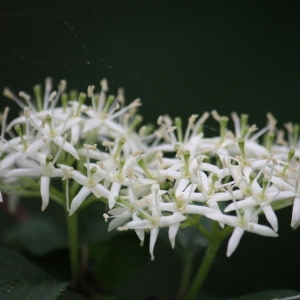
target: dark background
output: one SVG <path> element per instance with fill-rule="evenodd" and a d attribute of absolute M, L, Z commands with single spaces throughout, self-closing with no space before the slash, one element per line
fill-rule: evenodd
<path fill-rule="evenodd" d="M 1 3 L 0 22 L 0 89 L 8 85 L 16 92 L 23 90 L 30 93 L 34 84 L 43 82 L 45 77 L 52 76 L 56 82 L 61 79 L 67 79 L 69 87 L 85 91 L 88 84 L 98 85 L 99 80 L 105 77 L 109 80 L 111 93 L 115 93 L 120 85 L 125 88 L 128 102 L 140 96 L 143 102 L 141 110 L 146 122 L 154 122 L 159 115 L 168 113 L 173 117 L 180 115 L 185 120 L 192 114 L 217 109 L 221 115 L 228 115 L 233 111 L 250 114 L 250 122 L 262 127 L 265 123 L 265 114 L 271 111 L 279 121 L 279 127 L 288 121 L 299 122 L 300 70 L 300 1 L 111 1 L 70 1 L 33 1 L 7 0 Z M 280 216 L 279 239 L 262 238 L 246 234 L 237 250 L 230 259 L 225 258 L 225 247 L 220 254 L 220 259 L 208 280 L 208 289 L 229 295 L 269 288 L 288 288 L 300 290 L 300 277 L 299 230 L 295 232 L 289 229 L 291 210 L 287 208 Z M 207 129 L 208 135 L 217 134 L 218 126 L 212 121 Z M 152 266 L 162 267 L 158 254 Z M 1 110 L 9 102 L 1 96 Z M 159 287 L 169 295 L 161 279 Z"/>

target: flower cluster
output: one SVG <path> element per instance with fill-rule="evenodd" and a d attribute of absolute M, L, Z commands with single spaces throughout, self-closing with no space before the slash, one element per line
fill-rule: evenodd
<path fill-rule="evenodd" d="M 136 111 L 141 104 L 139 98 L 126 106 L 123 89 L 119 89 L 117 97 L 107 96 L 108 86 L 105 78 L 100 82 L 101 91 L 96 94 L 94 86 L 89 86 L 86 93 L 66 92 L 66 81 L 62 80 L 59 85 L 57 91 L 53 91 L 51 78 L 47 78 L 43 98 L 41 86 L 34 86 L 35 100 L 22 91 L 17 97 L 6 87 L 4 95 L 13 100 L 22 108 L 23 114 L 7 124 L 8 107 L 1 116 L 2 126 L 0 145 L 1 160 L 0 165 L 1 191 L 9 194 L 26 195 L 26 191 L 35 192 L 38 187 L 42 201 L 42 211 L 46 208 L 50 199 L 62 202 L 71 215 L 89 201 L 99 199 L 106 202 L 109 210 L 105 218 L 112 218 L 108 229 L 128 230 L 133 229 L 143 244 L 146 232 L 150 232 L 150 252 L 152 259 L 155 244 L 160 228 L 168 227 L 170 244 L 174 247 L 177 233 L 180 227 L 189 226 L 189 219 L 194 215 L 217 221 L 220 227 L 229 226 L 234 228 L 228 244 L 227 256 L 234 252 L 245 230 L 264 236 L 276 237 L 278 229 L 276 210 L 293 205 L 291 226 L 296 229 L 300 223 L 300 189 L 299 185 L 300 169 L 300 156 L 299 125 L 286 124 L 287 139 L 283 130 L 276 129 L 276 121 L 271 114 L 267 115 L 267 125 L 261 130 L 248 124 L 248 116 L 232 113 L 234 132 L 227 129 L 229 118 L 212 111 L 211 115 L 220 124 L 219 136 L 209 137 L 204 136 L 205 122 L 210 114 L 206 112 L 200 117 L 192 114 L 184 133 L 180 117 L 173 120 L 168 116 L 159 116 L 156 129 L 152 125 L 141 126 L 142 118 Z M 56 179 L 64 183 L 62 193 L 56 195 L 49 181 Z M 259 224 L 259 218 L 263 213 L 270 226 Z M 64 199 L 57 199 L 62 195 Z"/>

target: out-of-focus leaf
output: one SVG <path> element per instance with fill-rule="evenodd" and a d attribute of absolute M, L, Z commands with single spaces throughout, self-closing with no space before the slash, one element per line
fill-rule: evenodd
<path fill-rule="evenodd" d="M 0 294 L 2 300 L 14 300 L 18 299 L 23 300 L 48 300 L 57 299 L 67 287 L 68 283 L 55 282 L 50 276 L 17 253 L 8 249 L 0 248 Z"/>
<path fill-rule="evenodd" d="M 82 294 L 76 292 L 71 290 L 68 290 L 64 293 L 57 299 L 60 300 L 87 300 L 88 298 Z"/>
<path fill-rule="evenodd" d="M 94 269 L 95 276 L 104 291 L 111 291 L 121 286 L 125 283 L 142 268 L 149 259 L 150 255 L 147 246 L 141 247 L 137 237 L 133 232 L 124 233 L 115 236 L 108 242 L 103 242 L 91 247 L 91 255 L 95 262 Z"/>
<path fill-rule="evenodd" d="M 259 292 L 246 295 L 235 298 L 229 298 L 232 300 L 267 300 L 276 299 L 280 300 L 280 298 L 284 298 L 288 297 L 299 296 L 299 300 L 300 298 L 300 293 L 295 291 L 289 290 L 269 290 L 267 291 Z"/>
<path fill-rule="evenodd" d="M 112 232 L 108 232 L 108 222 L 105 222 L 103 215 L 106 212 L 104 204 L 99 202 L 95 202 L 90 205 L 81 211 L 79 215 L 79 222 L 80 236 L 82 241 L 88 244 L 95 244 L 109 239 L 118 231 Z"/>
<path fill-rule="evenodd" d="M 17 242 L 26 250 L 33 254 L 38 255 L 44 255 L 49 253 L 55 250 L 68 247 L 68 239 L 66 230 L 60 226 L 53 220 L 44 216 L 39 215 L 23 223 L 18 224 L 7 230 L 4 234 L 4 242 L 9 244 Z"/>
<path fill-rule="evenodd" d="M 184 258 L 187 254 L 188 253 L 193 256 L 197 255 L 202 249 L 206 248 L 208 244 L 208 240 L 194 227 L 188 227 L 184 229 L 179 231 L 176 238 L 176 243 L 175 250 L 178 255 L 182 258 Z"/>

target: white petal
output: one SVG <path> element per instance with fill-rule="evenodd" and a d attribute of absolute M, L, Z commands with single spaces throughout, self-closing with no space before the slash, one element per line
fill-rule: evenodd
<path fill-rule="evenodd" d="M 111 188 L 111 190 L 109 194 L 108 201 L 109 207 L 110 209 L 114 206 L 116 201 L 115 199 L 119 194 L 120 189 L 121 185 L 121 184 L 117 182 L 113 182 Z"/>
<path fill-rule="evenodd" d="M 178 183 L 178 185 L 175 192 L 176 197 L 178 197 L 187 186 L 189 184 L 189 180 L 186 178 L 181 178 Z"/>
<path fill-rule="evenodd" d="M 186 192 L 182 193 L 183 197 L 180 199 L 185 200 L 194 201 L 205 202 L 207 201 L 207 197 L 201 193 L 184 193 Z"/>
<path fill-rule="evenodd" d="M 229 240 L 227 250 L 227 257 L 230 257 L 233 252 L 234 252 L 238 245 L 243 234 L 244 234 L 244 230 L 242 228 L 238 227 L 236 227 L 233 232 Z"/>
<path fill-rule="evenodd" d="M 267 226 L 258 224 L 251 222 L 249 222 L 247 226 L 247 228 L 245 228 L 246 231 L 258 234 L 263 236 L 276 237 L 278 236 L 278 234 L 270 228 Z"/>
<path fill-rule="evenodd" d="M 127 223 L 125 227 L 129 229 L 148 229 L 152 227 L 151 223 L 147 220 L 142 220 L 142 219 L 140 220 L 134 220 L 128 223 Z"/>
<path fill-rule="evenodd" d="M 0 172 L 5 169 L 8 168 L 14 164 L 23 154 L 24 153 L 18 152 L 11 154 L 6 156 L 3 160 L 0 161 Z"/>
<path fill-rule="evenodd" d="M 294 230 L 295 225 L 300 221 L 300 197 L 298 197 L 294 199 L 292 215 L 291 226 Z"/>
<path fill-rule="evenodd" d="M 234 203 L 229 204 L 225 209 L 224 212 L 226 212 L 235 211 L 237 206 L 238 209 L 245 209 L 257 206 L 257 203 L 255 199 L 251 196 L 252 197 L 247 197 L 246 199 L 236 202 L 236 204 Z"/>
<path fill-rule="evenodd" d="M 51 141 L 49 140 L 48 139 L 45 143 L 45 141 L 41 139 L 39 139 L 33 143 L 26 149 L 25 154 L 30 155 L 28 154 L 33 154 L 39 150 L 44 146 L 48 144 Z"/>
<path fill-rule="evenodd" d="M 110 223 L 108 227 L 108 231 L 111 231 L 116 228 L 120 226 L 131 217 L 131 213 L 127 210 L 120 215 L 115 217 Z"/>
<path fill-rule="evenodd" d="M 97 198 L 99 194 L 103 197 L 107 199 L 109 198 L 110 191 L 103 186 L 103 185 L 98 183 L 95 187 L 92 188 L 92 192 L 94 193 Z"/>
<path fill-rule="evenodd" d="M 151 228 L 150 238 L 150 242 L 149 249 L 151 257 L 151 260 L 154 260 L 154 256 L 153 253 L 156 240 L 159 232 L 159 228 L 157 227 L 152 229 Z"/>
<path fill-rule="evenodd" d="M 181 212 L 174 212 L 173 215 L 168 216 L 164 216 L 160 217 L 159 222 L 159 226 L 162 227 L 168 227 L 173 225 L 174 224 L 178 223 L 178 224 L 183 221 L 187 219 L 186 218 Z"/>
<path fill-rule="evenodd" d="M 83 186 L 79 192 L 74 198 L 72 201 L 69 214 L 71 216 L 76 210 L 83 202 L 86 198 L 91 192 L 91 189 L 85 186 Z"/>
<path fill-rule="evenodd" d="M 209 213 L 214 213 L 214 210 L 212 208 L 204 206 L 196 205 L 188 204 L 190 205 L 187 205 L 184 211 L 185 213 L 190 214 L 194 214 L 205 215 Z"/>
<path fill-rule="evenodd" d="M 272 176 L 271 181 L 274 185 L 275 185 L 281 190 L 289 191 L 291 192 L 295 192 L 295 187 L 294 187 L 291 185 L 287 183 L 281 178 L 274 176 Z"/>
<path fill-rule="evenodd" d="M 224 223 L 230 226 L 235 227 L 237 226 L 237 217 L 233 216 L 225 215 L 221 213 L 215 213 L 211 214 L 207 214 L 206 217 L 219 222 Z"/>
<path fill-rule="evenodd" d="M 71 154 L 75 159 L 79 160 L 79 157 L 75 148 L 68 142 L 63 140 L 64 139 L 60 136 L 55 136 L 52 141 L 58 146 L 61 147 L 63 143 L 63 147 L 62 148 L 67 152 Z"/>
<path fill-rule="evenodd" d="M 244 199 L 245 196 L 244 195 L 241 190 L 236 190 L 231 192 L 222 192 L 214 194 L 208 201 L 209 203 L 219 201 L 225 201 L 232 200 L 232 193 L 236 200 Z"/>
<path fill-rule="evenodd" d="M 169 239 L 172 247 L 173 249 L 175 245 L 175 241 L 176 235 L 177 234 L 180 224 L 181 223 L 177 223 L 172 225 L 169 227 Z"/>
<path fill-rule="evenodd" d="M 20 169 L 16 169 L 9 171 L 5 174 L 5 177 L 39 177 L 40 175 L 40 170 L 28 168 L 22 168 Z"/>
<path fill-rule="evenodd" d="M 73 145 L 77 144 L 78 141 L 80 137 L 80 126 L 74 126 L 73 128 L 72 126 L 71 133 L 71 139 L 70 143 Z"/>
<path fill-rule="evenodd" d="M 40 189 L 42 200 L 42 207 L 41 209 L 43 212 L 48 205 L 49 203 L 49 191 L 50 177 L 46 176 L 41 176 L 40 181 Z"/>
<path fill-rule="evenodd" d="M 277 232 L 278 230 L 278 223 L 276 215 L 271 206 L 272 205 L 263 205 L 262 208 L 267 219 L 270 224 L 274 230 L 275 231 Z"/>
<path fill-rule="evenodd" d="M 95 118 L 88 120 L 85 124 L 83 129 L 83 133 L 85 133 L 91 130 L 92 130 L 97 127 L 102 123 L 102 120 L 98 118 Z"/>
<path fill-rule="evenodd" d="M 141 246 L 143 246 L 144 241 L 145 237 L 145 233 L 144 229 L 135 229 L 135 231 L 137 235 L 141 242 Z M 135 212 L 133 215 L 132 213 L 132 219 L 135 221 L 139 221 L 143 220 L 139 218 Z"/>

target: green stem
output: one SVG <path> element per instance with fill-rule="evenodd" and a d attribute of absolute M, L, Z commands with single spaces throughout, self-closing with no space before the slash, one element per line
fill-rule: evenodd
<path fill-rule="evenodd" d="M 219 226 L 217 221 L 213 221 L 212 228 L 212 233 L 206 235 L 209 242 L 209 244 L 206 250 L 204 257 L 198 270 L 191 286 L 188 292 L 186 297 L 184 299 L 190 300 L 194 300 L 197 296 L 205 280 L 213 262 L 220 246 L 222 244 L 223 240 L 227 238 L 232 232 L 234 228 L 227 226 L 221 231 L 219 231 Z M 200 231 L 201 233 L 203 228 L 202 227 Z M 199 223 L 197 227 L 199 230 Z M 204 232 L 208 233 L 205 230 Z"/>
<path fill-rule="evenodd" d="M 214 240 L 211 240 L 206 250 L 205 255 L 199 269 L 198 270 L 194 280 L 186 298 L 188 300 L 194 300 L 196 297 L 204 282 L 212 264 L 219 248 L 221 243 L 222 242 L 218 239 Z"/>
<path fill-rule="evenodd" d="M 79 267 L 79 262 L 78 245 L 77 224 L 77 215 L 76 211 L 71 217 L 68 212 L 66 212 L 67 223 L 69 240 L 69 246 L 70 260 L 71 272 L 73 280 L 74 280 L 78 277 Z"/>
<path fill-rule="evenodd" d="M 183 271 L 181 277 L 180 287 L 179 291 L 178 300 L 185 299 L 185 296 L 187 292 L 189 284 L 190 284 L 190 277 L 192 269 L 192 264 L 194 256 L 189 253 L 186 253 L 188 254 L 184 257 L 183 264 Z"/>

